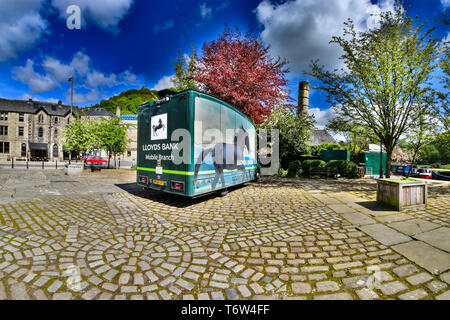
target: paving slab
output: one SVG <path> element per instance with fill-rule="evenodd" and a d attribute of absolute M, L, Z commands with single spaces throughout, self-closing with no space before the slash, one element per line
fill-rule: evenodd
<path fill-rule="evenodd" d="M 426 232 L 415 235 L 414 239 L 415 238 L 419 240 L 423 241 L 435 247 L 450 253 L 450 228 L 446 227 L 443 227 L 441 228 Z"/>
<path fill-rule="evenodd" d="M 350 212 L 342 214 L 343 218 L 347 220 L 351 223 L 355 225 L 362 225 L 375 224 L 376 222 L 375 220 L 369 217 L 368 216 L 358 212 Z"/>
<path fill-rule="evenodd" d="M 408 214 L 402 213 L 397 213 L 399 214 L 394 214 L 383 216 L 377 217 L 376 219 L 381 222 L 386 223 L 390 223 L 407 220 L 414 219 L 414 216 Z"/>
<path fill-rule="evenodd" d="M 436 248 L 424 242 L 420 241 L 412 241 L 405 243 L 396 245 L 391 247 L 394 250 L 403 255 L 410 260 L 432 273 L 440 273 L 444 272 L 450 268 L 450 254 Z"/>
<path fill-rule="evenodd" d="M 439 228 L 440 225 L 425 220 L 419 219 L 413 219 L 411 220 L 395 222 L 387 225 L 390 227 L 410 236 L 415 235 Z"/>
<path fill-rule="evenodd" d="M 348 213 L 352 213 L 356 210 L 344 204 L 329 204 L 328 207 L 334 211 L 339 214 Z"/>
<path fill-rule="evenodd" d="M 382 224 L 373 224 L 371 225 L 366 225 L 361 227 L 360 230 L 372 236 L 376 240 L 380 242 L 385 245 L 389 246 L 410 241 L 411 238 L 397 231 Z"/>

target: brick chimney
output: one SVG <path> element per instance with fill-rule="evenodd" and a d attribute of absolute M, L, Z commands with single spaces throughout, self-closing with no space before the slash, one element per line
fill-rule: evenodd
<path fill-rule="evenodd" d="M 307 81 L 303 81 L 299 83 L 298 103 L 298 111 L 301 112 L 308 114 L 309 110 L 309 84 Z"/>
<path fill-rule="evenodd" d="M 119 119 L 121 115 L 121 109 L 120 105 L 116 105 L 116 115 Z"/>

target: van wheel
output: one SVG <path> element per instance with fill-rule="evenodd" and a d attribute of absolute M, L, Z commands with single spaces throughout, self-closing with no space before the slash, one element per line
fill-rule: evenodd
<path fill-rule="evenodd" d="M 255 173 L 254 180 L 252 181 L 256 182 L 260 179 L 261 175 L 259 170 L 258 169 Z"/>
<path fill-rule="evenodd" d="M 222 197 L 226 196 L 229 192 L 228 189 L 224 189 L 224 190 L 219 191 L 219 196 Z"/>

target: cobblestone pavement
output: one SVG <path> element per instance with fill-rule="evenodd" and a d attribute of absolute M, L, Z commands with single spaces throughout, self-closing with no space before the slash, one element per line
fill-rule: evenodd
<path fill-rule="evenodd" d="M 0 180 L 3 184 L 0 195 L 0 299 L 247 299 L 450 299 L 450 256 L 442 244 L 449 241 L 449 191 L 430 188 L 430 204 L 426 210 L 397 213 L 391 211 L 375 210 L 371 201 L 375 186 L 372 181 L 296 180 L 265 178 L 260 182 L 235 189 L 224 198 L 211 196 L 192 200 L 140 189 L 134 184 L 135 172 L 123 170 L 88 174 L 80 178 L 70 178 L 59 172 L 33 173 L 35 181 L 27 182 L 28 174 L 0 170 Z M 436 250 L 436 264 L 429 265 L 416 258 L 406 246 L 417 243 Z M 11 196 L 15 180 L 22 186 L 40 184 L 42 188 Z M 443 241 L 435 246 L 425 235 L 439 231 Z M 421 229 L 414 234 L 414 226 Z M 423 234 L 423 241 L 415 240 Z"/>

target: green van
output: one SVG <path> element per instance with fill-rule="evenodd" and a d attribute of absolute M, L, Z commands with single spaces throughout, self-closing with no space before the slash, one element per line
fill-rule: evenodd
<path fill-rule="evenodd" d="M 138 107 L 138 130 L 137 143 L 138 149 L 137 166 L 137 185 L 147 188 L 190 197 L 195 197 L 215 192 L 226 193 L 229 187 L 252 181 L 257 179 L 260 171 L 256 153 L 256 131 L 253 122 L 242 113 L 230 105 L 209 95 L 193 90 L 189 90 L 180 93 L 169 95 L 158 101 L 148 103 Z"/>

